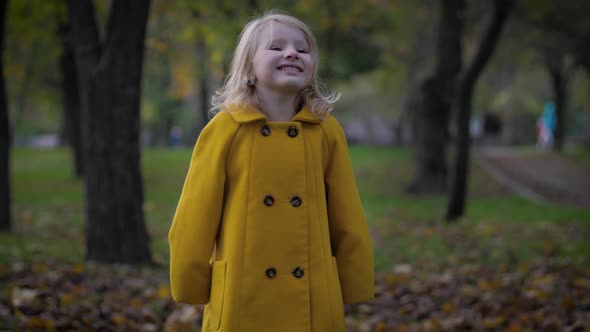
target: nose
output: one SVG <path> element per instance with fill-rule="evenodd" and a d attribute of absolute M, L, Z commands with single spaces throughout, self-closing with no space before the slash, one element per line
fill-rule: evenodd
<path fill-rule="evenodd" d="M 293 60 L 295 60 L 299 59 L 299 54 L 296 49 L 292 48 L 288 48 L 285 53 L 285 58 Z"/>

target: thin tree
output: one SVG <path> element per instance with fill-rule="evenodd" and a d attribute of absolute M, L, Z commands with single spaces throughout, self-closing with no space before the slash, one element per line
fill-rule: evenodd
<path fill-rule="evenodd" d="M 552 88 L 555 108 L 556 124 L 553 135 L 554 139 L 553 149 L 559 152 L 563 149 L 566 128 L 565 123 L 568 100 L 568 89 L 570 80 L 573 75 L 575 67 L 571 57 L 561 49 L 545 48 L 545 66 L 550 79 Z"/>
<path fill-rule="evenodd" d="M 589 1 L 569 0 L 521 0 L 518 13 L 520 21 L 537 31 L 541 36 L 540 40 L 536 42 L 539 53 L 543 55 L 545 64 L 553 91 L 553 99 L 555 104 L 556 122 L 553 148 L 557 151 L 561 150 L 565 140 L 569 82 L 575 70 L 580 67 L 590 74 L 590 22 L 587 18 L 590 7 Z M 590 146 L 590 120 L 586 128 L 586 134 L 588 138 L 587 146 Z"/>
<path fill-rule="evenodd" d="M 416 173 L 413 181 L 408 188 L 409 192 L 419 194 L 440 194 L 446 192 L 448 173 L 446 149 L 448 143 L 449 113 L 454 92 L 453 89 L 456 76 L 461 69 L 461 39 L 463 28 L 463 13 L 466 5 L 464 0 L 441 0 L 438 28 L 436 67 L 434 73 L 418 85 L 417 95 L 412 98 L 414 107 L 413 123 L 415 146 L 415 155 Z"/>
<path fill-rule="evenodd" d="M 106 263 L 123 263 L 138 264 L 151 262 L 149 239 L 144 220 L 143 203 L 143 187 L 140 168 L 140 120 L 139 113 L 144 42 L 150 1 L 112 0 L 104 40 L 100 40 L 92 0 L 68 0 L 67 4 L 72 26 L 77 68 L 82 91 L 85 159 L 86 221 L 86 259 Z"/>
<path fill-rule="evenodd" d="M 10 166 L 10 158 L 11 132 L 9 120 L 6 93 L 4 75 L 4 64 L 3 59 L 4 49 L 6 13 L 8 4 L 8 0 L 0 0 L 0 231 L 7 232 L 11 230 L 11 205 Z"/>
<path fill-rule="evenodd" d="M 63 110 L 63 128 L 63 137 L 65 141 L 71 149 L 73 158 L 73 164 L 76 177 L 81 178 L 84 172 L 83 157 L 83 146 L 81 115 L 81 108 L 79 86 L 72 40 L 71 25 L 68 18 L 59 17 L 58 20 L 58 32 L 62 45 L 62 52 L 59 58 L 59 68 L 61 75 Z"/>
<path fill-rule="evenodd" d="M 460 75 L 453 105 L 457 123 L 456 155 L 453 170 L 449 199 L 444 220 L 453 221 L 464 215 L 465 202 L 467 189 L 469 158 L 469 153 L 471 141 L 469 129 L 472 99 L 477 80 L 494 51 L 508 16 L 514 5 L 515 0 L 494 0 L 490 21 L 486 26 L 483 37 L 478 46 L 476 53 L 469 64 Z"/>

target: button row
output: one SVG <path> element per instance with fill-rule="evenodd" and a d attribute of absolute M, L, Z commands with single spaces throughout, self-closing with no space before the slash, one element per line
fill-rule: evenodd
<path fill-rule="evenodd" d="M 263 200 L 263 202 L 265 205 L 270 207 L 270 206 L 274 205 L 275 200 L 273 196 L 271 195 L 266 195 Z M 291 203 L 293 207 L 297 207 L 301 206 L 302 202 L 302 200 L 299 196 L 295 196 L 291 198 L 290 203 Z"/>
<path fill-rule="evenodd" d="M 292 272 L 293 275 L 298 279 L 303 277 L 304 275 L 304 271 L 302 268 L 298 267 L 296 267 Z M 265 271 L 267 277 L 271 279 L 276 277 L 277 273 L 277 271 L 275 268 L 271 267 Z"/>
<path fill-rule="evenodd" d="M 298 134 L 298 128 L 294 126 L 290 126 L 287 131 L 288 135 L 288 136 L 293 138 L 297 136 Z M 265 136 L 269 136 L 271 134 L 271 130 L 269 126 L 267 125 L 263 125 L 260 130 L 261 135 L 267 137 Z"/>

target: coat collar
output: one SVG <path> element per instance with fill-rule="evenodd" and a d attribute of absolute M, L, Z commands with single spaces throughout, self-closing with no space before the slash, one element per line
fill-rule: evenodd
<path fill-rule="evenodd" d="M 237 122 L 242 123 L 249 123 L 259 121 L 268 121 L 266 115 L 256 108 L 252 107 L 243 107 L 235 106 L 227 109 L 227 111 Z M 296 121 L 314 123 L 319 123 L 323 120 L 310 111 L 308 107 L 304 106 L 299 112 L 294 115 L 291 121 Z"/>

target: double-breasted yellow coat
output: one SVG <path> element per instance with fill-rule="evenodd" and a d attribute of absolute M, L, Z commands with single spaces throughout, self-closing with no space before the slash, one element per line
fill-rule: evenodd
<path fill-rule="evenodd" d="M 288 122 L 268 122 L 266 116 L 256 109 L 231 110 L 218 113 L 202 131 L 195 146 L 188 172 L 169 234 L 170 252 L 170 280 L 174 301 L 192 304 L 206 304 L 202 331 L 251 332 L 344 332 L 343 303 L 355 303 L 370 299 L 374 293 L 373 251 L 366 221 L 355 182 L 344 132 L 335 118 L 330 115 L 323 122 L 305 107 Z"/>

